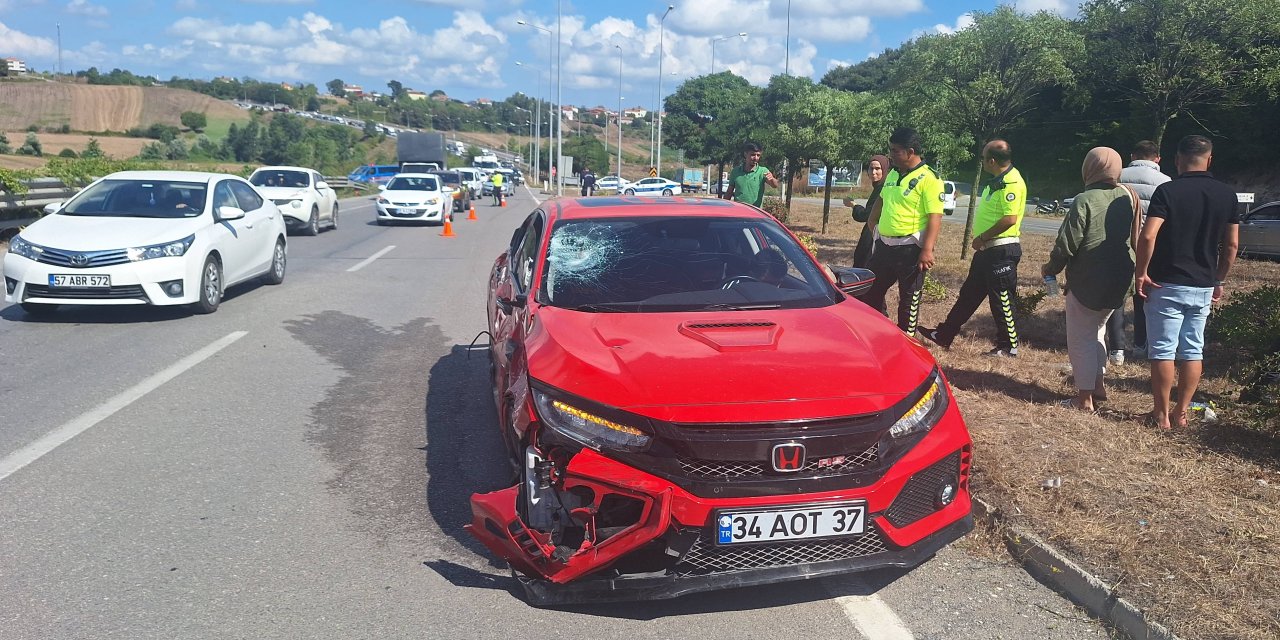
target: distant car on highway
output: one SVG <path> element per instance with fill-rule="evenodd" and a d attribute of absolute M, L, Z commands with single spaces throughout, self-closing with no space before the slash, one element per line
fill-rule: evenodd
<path fill-rule="evenodd" d="M 317 171 L 301 167 L 283 166 L 260 167 L 250 175 L 249 180 L 263 196 L 275 203 L 285 217 L 287 228 L 312 236 L 317 235 L 321 228 L 337 229 L 339 210 L 337 194 Z"/>
<path fill-rule="evenodd" d="M 461 176 L 464 182 L 469 186 L 472 200 L 480 198 L 483 191 L 483 187 L 486 177 L 482 169 L 471 167 L 459 167 L 455 169 Z"/>
<path fill-rule="evenodd" d="M 431 171 L 431 175 L 437 176 L 442 182 L 442 186 L 450 199 L 453 213 L 465 211 L 470 207 L 470 188 L 462 179 L 460 174 L 456 171 Z"/>
<path fill-rule="evenodd" d="M 621 192 L 621 190 L 628 182 L 616 175 L 608 175 L 596 180 L 596 191 L 604 190 Z"/>
<path fill-rule="evenodd" d="M 681 185 L 674 181 L 659 177 L 649 177 L 628 184 L 623 187 L 624 195 L 649 196 L 669 196 L 681 194 Z"/>
<path fill-rule="evenodd" d="M 47 314 L 62 305 L 192 305 L 197 313 L 211 313 L 219 307 L 227 287 L 259 277 L 269 285 L 283 282 L 287 257 L 286 226 L 279 209 L 242 178 L 228 174 L 175 171 L 130 171 L 113 173 L 89 185 L 67 202 L 46 205 L 46 215 L 13 237 L 4 260 L 6 301 L 17 303 L 30 315 Z"/>
<path fill-rule="evenodd" d="M 951 181 L 943 181 L 943 190 L 942 195 L 943 213 L 946 215 L 953 215 L 956 207 L 956 196 L 957 190 L 956 183 Z"/>
<path fill-rule="evenodd" d="M 450 194 L 445 191 L 439 177 L 431 174 L 398 174 L 385 185 L 380 186 L 381 194 L 375 199 L 376 211 L 376 224 L 381 225 L 399 221 L 438 222 L 442 224 L 451 205 Z"/>
<path fill-rule="evenodd" d="M 1249 212 L 1242 221 L 1239 228 L 1239 247 L 1241 255 L 1251 255 L 1280 257 L 1280 202 L 1272 202 L 1260 206 Z"/>

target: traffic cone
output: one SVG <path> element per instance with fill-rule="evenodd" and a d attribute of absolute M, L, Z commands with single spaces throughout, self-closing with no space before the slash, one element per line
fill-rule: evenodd
<path fill-rule="evenodd" d="M 444 224 L 443 229 L 440 235 L 444 237 L 454 237 L 455 235 L 452 229 L 451 220 L 452 216 L 449 213 L 444 220 Z"/>
<path fill-rule="evenodd" d="M 506 207 L 507 205 L 507 199 L 505 196 L 501 199 L 501 203 L 500 206 L 502 207 Z"/>
<path fill-rule="evenodd" d="M 474 206 L 474 204 L 471 204 L 469 214 L 466 220 L 473 221 L 478 220 Z"/>

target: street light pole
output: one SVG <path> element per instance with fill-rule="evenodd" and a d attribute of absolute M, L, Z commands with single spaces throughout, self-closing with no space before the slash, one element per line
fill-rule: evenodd
<path fill-rule="evenodd" d="M 548 107 L 554 93 L 551 83 L 553 79 L 552 74 L 552 63 L 555 58 L 554 47 L 556 43 L 552 36 L 553 32 L 549 29 L 528 23 L 522 20 L 518 20 L 517 24 L 524 26 L 529 26 L 547 34 L 549 47 L 548 58 Z M 551 114 L 549 111 L 548 124 L 548 144 L 547 159 L 549 172 L 553 167 L 552 154 L 553 150 L 553 146 L 551 138 L 556 126 L 556 121 L 551 118 Z M 540 144 L 541 132 L 539 124 L 539 146 Z"/>
<path fill-rule="evenodd" d="M 557 196 L 563 196 L 564 167 L 560 166 L 563 160 L 563 114 L 562 91 L 562 67 L 560 59 L 562 32 L 562 2 L 557 0 L 556 56 L 556 104 L 557 111 L 556 115 L 557 127 L 556 169 L 557 191 Z"/>
<path fill-rule="evenodd" d="M 531 122 L 536 129 L 536 136 L 531 129 L 531 144 L 529 164 L 532 172 L 532 178 L 536 185 L 540 180 L 540 168 L 538 162 L 540 155 L 541 123 L 541 92 L 539 88 L 538 95 L 535 99 L 535 107 L 532 113 L 532 118 Z M 517 61 L 516 65 L 524 67 L 523 62 Z"/>
<path fill-rule="evenodd" d="M 623 67 L 623 60 L 622 49 L 620 45 L 614 45 L 618 51 L 619 59 L 618 105 L 618 109 L 616 114 L 618 130 L 617 157 L 617 175 L 620 184 L 621 179 L 622 163 L 622 132 L 623 102 L 622 89 Z"/>
<path fill-rule="evenodd" d="M 788 0 L 786 14 L 786 47 L 784 75 L 789 75 L 789 55 L 790 33 L 790 16 L 791 0 Z"/>
<path fill-rule="evenodd" d="M 675 7 L 669 4 L 666 10 L 660 20 L 660 38 L 659 61 L 657 124 L 657 137 L 656 160 L 655 167 L 659 175 L 661 174 L 662 134 L 662 120 L 661 116 L 663 108 L 662 101 L 662 82 L 664 50 L 665 19 Z"/>
<path fill-rule="evenodd" d="M 749 35 L 745 32 L 741 33 L 718 37 L 713 38 L 711 42 L 711 49 L 712 53 L 711 60 L 711 74 L 716 74 L 715 63 L 715 46 L 717 42 L 735 37 L 740 37 L 744 39 Z"/>

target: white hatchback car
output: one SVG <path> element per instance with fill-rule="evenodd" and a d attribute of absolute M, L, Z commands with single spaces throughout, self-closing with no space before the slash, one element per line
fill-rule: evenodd
<path fill-rule="evenodd" d="M 173 171 L 128 171 L 111 174 L 89 185 L 67 202 L 48 205 L 45 215 L 13 238 L 4 259 L 5 298 L 32 314 L 52 311 L 60 305 L 192 305 L 198 313 L 211 313 L 219 307 L 226 287 L 261 276 L 267 284 L 280 284 L 285 276 L 287 250 L 285 221 L 275 205 L 261 196 L 245 179 L 225 174 Z"/>
<path fill-rule="evenodd" d="M 416 174 L 409 173 L 394 175 L 386 184 L 379 187 L 381 193 L 376 199 L 376 221 L 380 226 L 395 221 L 418 221 L 443 223 L 446 214 L 451 206 L 451 197 L 444 190 L 439 178 L 432 174 Z"/>
<path fill-rule="evenodd" d="M 250 175 L 249 180 L 264 196 L 274 202 L 284 215 L 287 227 L 291 230 L 299 230 L 306 235 L 314 236 L 323 228 L 337 229 L 339 208 L 336 194 L 317 171 L 301 167 L 279 166 L 260 167 Z"/>

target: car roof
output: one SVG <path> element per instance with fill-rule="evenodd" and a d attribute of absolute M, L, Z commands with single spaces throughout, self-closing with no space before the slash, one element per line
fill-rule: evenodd
<path fill-rule="evenodd" d="M 243 179 L 235 175 L 223 173 L 184 171 L 154 170 L 136 170 L 134 171 L 121 171 L 110 174 L 104 179 L 169 181 L 182 182 L 202 182 L 206 183 L 225 178 L 232 178 Z"/>
<path fill-rule="evenodd" d="M 413 172 L 409 173 L 398 173 L 393 177 L 439 177 L 434 173 L 430 173 Z"/>
<path fill-rule="evenodd" d="M 553 199 L 544 204 L 544 210 L 552 211 L 555 219 L 571 220 L 576 219 L 668 216 L 675 215 L 689 217 L 728 218 L 749 218 L 772 219 L 768 214 L 752 206 L 724 199 L 681 197 L 596 196 L 579 198 L 575 197 Z"/>
<path fill-rule="evenodd" d="M 291 166 L 264 166 L 254 170 L 256 172 L 266 170 L 284 170 L 308 172 L 312 172 L 316 170 L 310 168 Z"/>

